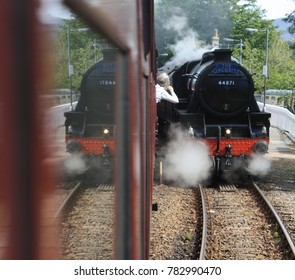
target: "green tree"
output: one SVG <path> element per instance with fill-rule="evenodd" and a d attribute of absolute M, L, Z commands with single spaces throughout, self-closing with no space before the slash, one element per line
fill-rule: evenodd
<path fill-rule="evenodd" d="M 281 40 L 277 39 L 273 41 L 269 53 L 270 60 L 269 61 L 269 71 L 268 88 L 277 89 L 293 89 L 295 85 L 295 78 L 293 74 L 295 70 L 295 63 L 290 50 L 288 43 Z"/>
<path fill-rule="evenodd" d="M 53 58 L 54 71 L 53 76 L 53 82 L 54 88 L 68 88 L 69 86 L 68 69 L 68 61 L 67 42 L 66 35 L 64 31 L 60 30 L 57 34 L 55 39 L 54 42 L 54 52 L 52 56 Z"/>
<path fill-rule="evenodd" d="M 232 23 L 228 15 L 228 11 L 232 8 L 232 3 L 237 2 L 234 0 L 209 0 L 205 1 L 185 0 L 180 1 L 172 0 L 160 0 L 156 2 L 155 11 L 156 42 L 159 54 L 159 65 L 163 65 L 173 55 L 171 45 L 188 36 L 193 36 L 197 46 L 211 45 L 215 29 L 218 28 L 220 34 L 230 34 L 232 27 Z M 167 55 L 161 58 L 161 54 L 165 54 Z"/>
<path fill-rule="evenodd" d="M 54 84 L 56 88 L 70 88 L 69 69 L 69 50 L 70 52 L 71 64 L 73 65 L 72 86 L 73 92 L 78 91 L 81 82 L 82 76 L 89 67 L 94 64 L 95 57 L 97 61 L 103 56 L 101 51 L 103 47 L 102 40 L 95 35 L 83 22 L 76 17 L 66 20 L 58 32 L 55 42 L 55 48 L 54 59 L 55 63 Z M 94 46 L 95 42 L 97 43 L 95 49 Z"/>
<path fill-rule="evenodd" d="M 288 23 L 291 23 L 290 28 L 289 26 L 288 30 L 290 34 L 295 34 L 295 10 L 291 11 L 290 12 L 290 13 L 282 20 Z M 295 0 L 292 1 L 295 2 Z"/>
<path fill-rule="evenodd" d="M 282 20 L 288 23 L 290 23 L 290 25 L 288 29 L 288 32 L 293 35 L 295 34 L 295 10 L 293 11 L 291 11 L 290 14 L 289 14 Z M 295 41 L 293 40 L 289 42 L 290 47 L 293 49 L 293 56 L 295 56 Z"/>
<path fill-rule="evenodd" d="M 273 41 L 274 35 L 276 32 L 271 20 L 265 20 L 265 11 L 260 9 L 257 5 L 257 0 L 249 0 L 247 1 L 243 1 L 243 5 L 235 5 L 235 8 L 231 12 L 231 18 L 234 24 L 234 26 L 231 37 L 237 39 L 243 39 L 243 64 L 253 75 L 256 90 L 261 93 L 264 87 L 264 78 L 262 75 L 262 70 L 266 60 L 266 51 L 267 29 L 268 31 L 268 51 L 271 46 Z M 233 55 L 237 57 L 239 49 L 235 48 L 234 49 Z M 248 32 L 249 27 L 253 30 L 257 30 L 257 32 Z M 269 62 L 268 64 L 268 75 L 270 71 Z M 268 55 L 268 61 L 270 60 L 270 55 Z"/>
<path fill-rule="evenodd" d="M 295 93 L 293 92 L 289 94 L 285 94 L 281 96 L 278 98 L 278 102 L 282 104 L 281 105 L 285 107 L 294 113 L 295 107 Z"/>

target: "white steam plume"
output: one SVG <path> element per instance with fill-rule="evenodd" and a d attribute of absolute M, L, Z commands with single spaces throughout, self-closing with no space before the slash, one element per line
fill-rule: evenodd
<path fill-rule="evenodd" d="M 179 37 L 181 37 L 183 31 L 189 29 L 188 27 L 187 18 L 183 15 L 176 15 L 174 14 L 168 19 L 166 24 L 164 27 L 168 30 L 172 30 L 176 31 Z"/>
<path fill-rule="evenodd" d="M 212 160 L 210 159 L 207 146 L 203 143 L 187 137 L 186 133 L 178 128 L 171 126 L 170 131 L 170 135 L 171 139 L 168 144 L 167 148 L 167 152 L 165 156 L 164 163 L 164 176 L 165 178 L 185 187 L 196 186 L 196 184 L 206 181 L 209 177 L 212 166 Z"/>
<path fill-rule="evenodd" d="M 210 49 L 201 46 L 205 44 L 198 39 L 198 35 L 193 29 L 188 26 L 187 18 L 178 10 L 178 14 L 170 17 L 164 27 L 168 30 L 174 30 L 177 34 L 178 39 L 176 44 L 168 46 L 172 51 L 174 55 L 163 67 L 162 70 L 168 72 L 176 67 L 181 65 L 188 61 L 201 59 L 202 55 Z"/>
<path fill-rule="evenodd" d="M 87 169 L 86 164 L 81 155 L 77 154 L 74 154 L 69 157 L 65 159 L 64 163 L 64 167 L 67 173 L 71 175 L 79 175 L 83 174 L 86 170 Z"/>
<path fill-rule="evenodd" d="M 251 156 L 247 169 L 251 175 L 258 176 L 264 176 L 270 171 L 271 167 L 271 161 L 265 157 L 261 155 L 254 155 L 252 156 Z"/>

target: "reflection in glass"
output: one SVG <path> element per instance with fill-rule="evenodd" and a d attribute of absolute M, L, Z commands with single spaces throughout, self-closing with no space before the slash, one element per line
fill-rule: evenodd
<path fill-rule="evenodd" d="M 58 105 L 52 109 L 64 120 L 64 126 L 57 128 L 59 145 L 63 151 L 63 156 L 58 168 L 60 180 L 57 185 L 56 192 L 57 199 L 61 201 L 57 206 L 61 204 L 65 197 L 76 187 L 78 182 L 82 181 L 81 189 L 66 212 L 62 212 L 63 216 L 59 216 L 60 221 L 59 242 L 59 259 L 114 259 L 114 239 L 113 235 L 114 209 L 113 162 L 114 164 L 116 131 L 114 109 L 114 101 L 116 85 L 116 58 L 117 50 L 104 39 L 93 32 L 74 15 L 71 19 L 65 21 L 56 35 L 54 58 L 55 64 L 55 71 L 54 76 L 55 88 L 70 88 L 69 94 L 72 102 L 64 104 L 62 111 Z M 63 137 L 64 141 L 60 141 Z"/>

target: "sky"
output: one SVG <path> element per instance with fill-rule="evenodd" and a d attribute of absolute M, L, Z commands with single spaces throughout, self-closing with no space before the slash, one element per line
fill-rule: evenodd
<path fill-rule="evenodd" d="M 257 0 L 258 5 L 262 7 L 261 8 L 266 10 L 267 11 L 266 13 L 267 19 L 275 19 L 285 17 L 286 14 L 290 14 L 291 12 L 295 10 L 295 1 L 293 0 Z"/>
<path fill-rule="evenodd" d="M 40 15 L 41 19 L 46 23 L 54 23 L 54 19 L 53 21 L 52 17 L 64 18 L 68 18 L 70 17 L 70 13 L 68 9 L 62 4 L 62 0 L 40 0 L 41 4 Z"/>
<path fill-rule="evenodd" d="M 295 0 L 257 0 L 258 5 L 262 7 L 261 8 L 266 10 L 267 19 L 275 19 L 285 17 L 285 15 L 292 12 L 295 8 Z M 63 17 L 61 18 L 69 17 L 70 14 L 68 10 L 61 4 L 62 0 L 41 0 L 43 8 L 41 14 L 42 12 L 42 17 L 46 21 L 50 21 L 51 16 L 58 17 Z"/>

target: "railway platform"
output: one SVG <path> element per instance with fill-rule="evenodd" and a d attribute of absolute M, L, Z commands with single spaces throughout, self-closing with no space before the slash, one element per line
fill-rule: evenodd
<path fill-rule="evenodd" d="M 266 156 L 270 158 L 285 158 L 294 159 L 295 161 L 295 144 L 287 135 L 287 134 L 276 128 L 272 127 L 270 129 L 270 141 L 269 150 Z"/>

